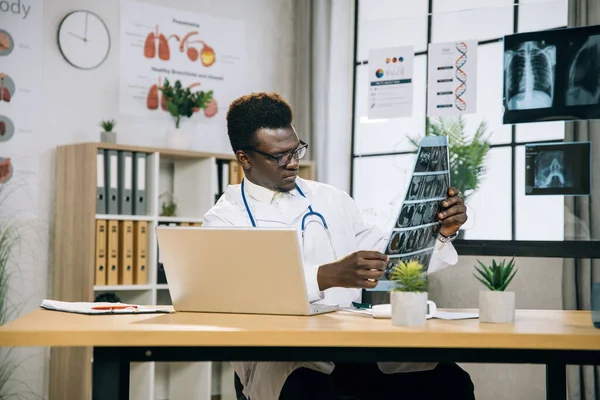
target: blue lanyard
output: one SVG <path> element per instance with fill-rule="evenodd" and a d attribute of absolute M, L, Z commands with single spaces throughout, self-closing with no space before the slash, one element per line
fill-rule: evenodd
<path fill-rule="evenodd" d="M 319 213 L 314 211 L 311 205 L 309 205 L 309 212 L 305 214 L 302 220 L 302 226 L 301 228 L 304 232 L 306 218 L 312 215 L 320 218 L 322 222 L 325 229 L 328 230 L 328 226 L 324 217 Z M 248 215 L 251 221 L 253 227 L 257 226 L 250 209 L 245 195 L 244 188 L 244 178 L 241 183 L 241 193 L 244 204 Z M 295 186 L 297 190 L 302 197 L 307 198 L 297 184 Z"/>

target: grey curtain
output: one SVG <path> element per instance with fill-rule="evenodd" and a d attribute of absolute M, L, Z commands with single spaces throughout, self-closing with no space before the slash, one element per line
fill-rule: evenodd
<path fill-rule="evenodd" d="M 314 159 L 313 131 L 311 123 L 312 119 L 312 100 L 313 93 L 312 88 L 313 74 L 312 70 L 313 58 L 313 46 L 312 42 L 313 38 L 313 16 L 312 18 L 313 2 L 310 0 L 303 1 L 294 1 L 295 54 L 294 71 L 295 80 L 294 85 L 294 95 L 291 100 L 294 111 L 294 125 L 297 132 L 301 139 L 309 141 L 309 145 L 306 157 L 308 159 Z"/>
<path fill-rule="evenodd" d="M 294 4 L 295 14 L 295 78 L 293 106 L 294 110 L 294 125 L 300 137 L 309 142 L 309 149 L 306 157 L 315 161 L 316 179 L 323 180 L 323 168 L 325 164 L 326 146 L 327 114 L 328 88 L 327 84 L 330 46 L 331 16 L 332 0 L 296 0 Z"/>
<path fill-rule="evenodd" d="M 600 240 L 600 185 L 594 185 L 598 180 L 596 176 L 600 170 L 600 121 L 589 121 L 566 122 L 565 141 L 590 141 L 592 146 L 592 192 L 590 197 L 565 197 L 565 240 Z M 565 259 L 563 266 L 563 305 L 566 310 L 590 310 L 592 282 L 600 282 L 600 260 L 590 259 Z M 567 372 L 568 384 L 568 400 L 595 400 L 600 398 L 600 368 L 592 366 L 568 366 Z M 569 0 L 569 27 L 576 27 L 600 24 L 600 0 Z"/>

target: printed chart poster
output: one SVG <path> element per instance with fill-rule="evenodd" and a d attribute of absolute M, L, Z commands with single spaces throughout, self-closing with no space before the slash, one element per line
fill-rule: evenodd
<path fill-rule="evenodd" d="M 375 119 L 399 118 L 412 116 L 413 106 L 413 80 L 414 48 L 410 46 L 369 50 L 368 104 L 368 119 Z"/>
<path fill-rule="evenodd" d="M 372 291 L 387 291 L 391 289 L 393 282 L 389 281 L 393 269 L 399 261 L 406 263 L 413 260 L 420 262 L 426 270 L 430 262 L 441 225 L 438 215 L 442 207 L 441 202 L 446 199 L 450 184 L 448 143 L 446 136 L 427 136 L 422 139 L 417 155 L 410 183 L 406 191 L 405 196 L 396 218 L 395 223 L 386 245 L 385 253 L 389 258 L 387 267 L 384 276 Z"/>
<path fill-rule="evenodd" d="M 441 43 L 430 43 L 429 48 L 428 83 L 428 115 L 441 117 L 472 113 L 476 113 L 477 75 L 477 48 L 478 44 L 476 40 Z"/>
<path fill-rule="evenodd" d="M 177 79 L 192 91 L 213 91 L 213 100 L 205 110 L 197 110 L 192 119 L 197 123 L 213 123 L 224 124 L 226 111 L 230 103 L 240 95 L 239 90 L 244 87 L 244 62 L 245 56 L 244 25 L 238 21 L 212 17 L 207 15 L 147 4 L 131 0 L 121 0 L 120 58 L 120 109 L 123 114 L 147 118 L 173 119 L 167 111 L 166 102 L 159 89 L 167 79 L 172 86 Z"/>
<path fill-rule="evenodd" d="M 41 96 L 42 84 L 43 4 L 42 0 L 33 0 L 25 2 L 19 1 L 10 2 L 4 1 L 0 3 L 0 148 L 5 155 L 30 154 L 34 151 L 31 144 L 37 142 L 34 136 L 37 132 L 39 118 L 34 118 L 42 111 Z"/>

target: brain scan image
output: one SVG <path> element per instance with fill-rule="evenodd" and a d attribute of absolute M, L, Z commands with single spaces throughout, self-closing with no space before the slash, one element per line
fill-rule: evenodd
<path fill-rule="evenodd" d="M 556 54 L 556 46 L 546 44 L 542 41 L 528 41 L 520 44 L 516 50 L 506 50 L 504 56 L 505 90 L 505 97 L 508 110 L 518 110 L 548 108 L 552 106 L 554 97 Z"/>
<path fill-rule="evenodd" d="M 535 161 L 535 175 L 534 186 L 537 188 L 549 188 L 566 187 L 572 185 L 570 174 L 567 167 L 565 169 L 565 155 L 563 151 L 557 150 L 555 151 L 543 151 L 538 154 Z"/>
<path fill-rule="evenodd" d="M 403 207 L 397 222 L 395 228 L 402 228 L 409 227 L 412 219 L 412 217 L 415 211 L 416 205 L 414 204 L 407 204 L 403 206 Z"/>
<path fill-rule="evenodd" d="M 420 151 L 415 167 L 415 172 L 427 172 L 428 170 L 429 163 L 431 158 L 431 148 L 429 147 L 423 147 Z"/>
<path fill-rule="evenodd" d="M 577 52 L 570 64 L 565 102 L 567 106 L 571 106 L 600 104 L 600 35 L 595 35 L 588 38 Z"/>

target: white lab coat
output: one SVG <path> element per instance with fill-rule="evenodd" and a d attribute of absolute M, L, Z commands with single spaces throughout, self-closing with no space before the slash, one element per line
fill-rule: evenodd
<path fill-rule="evenodd" d="M 308 206 L 312 205 L 313 210 L 323 215 L 328 225 L 336 254 L 338 259 L 359 250 L 375 250 L 383 252 L 388 238 L 379 228 L 366 224 L 356 204 L 348 194 L 329 185 L 298 178 L 296 182 L 306 197 L 302 197 L 296 190 L 289 193 L 288 198 L 278 203 L 272 191 L 245 180 L 245 191 L 247 202 L 258 227 L 275 227 L 292 226 L 296 227 L 300 238 L 302 217 L 308 212 Z M 315 303 L 338 304 L 342 307 L 350 306 L 352 301 L 361 301 L 361 289 L 332 288 L 320 293 L 316 279 L 318 266 L 335 260 L 333 250 L 327 235 L 319 219 L 312 216 L 305 221 L 318 221 L 307 225 L 305 230 L 304 257 L 305 274 L 310 301 Z M 300 367 L 310 368 L 326 373 L 332 373 L 335 364 L 327 362 L 234 362 L 232 364 L 244 387 L 244 394 L 252 400 L 277 400 L 287 376 Z M 228 186 L 225 193 L 205 216 L 203 226 L 252 226 L 251 222 L 241 196 L 241 185 Z M 429 266 L 429 273 L 457 263 L 458 258 L 456 252 L 451 244 L 438 242 Z M 434 369 L 436 363 L 379 363 L 379 368 L 385 373 L 405 372 Z"/>

